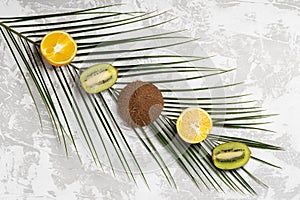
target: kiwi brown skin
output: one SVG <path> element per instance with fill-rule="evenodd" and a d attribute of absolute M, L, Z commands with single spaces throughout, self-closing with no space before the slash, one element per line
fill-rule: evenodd
<path fill-rule="evenodd" d="M 243 166 L 248 162 L 250 158 L 251 152 L 247 145 L 243 143 L 237 142 L 226 142 L 215 147 L 212 153 L 212 159 L 215 166 L 220 169 L 225 170 L 230 170 L 237 169 Z"/>

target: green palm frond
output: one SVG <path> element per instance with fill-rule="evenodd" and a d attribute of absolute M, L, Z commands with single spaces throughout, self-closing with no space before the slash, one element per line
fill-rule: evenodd
<path fill-rule="evenodd" d="M 118 96 L 124 85 L 138 79 L 151 82 L 157 85 L 163 94 L 165 105 L 162 115 L 147 128 L 133 128 L 131 131 L 144 149 L 140 150 L 148 154 L 166 179 L 170 186 L 177 188 L 176 182 L 168 166 L 166 158 L 160 151 L 161 146 L 167 150 L 200 190 L 207 189 L 213 189 L 217 191 L 226 191 L 226 188 L 236 191 L 255 194 L 254 190 L 239 172 L 242 171 L 259 184 L 265 186 L 265 184 L 244 168 L 240 170 L 224 171 L 217 169 L 211 161 L 211 152 L 214 147 L 222 142 L 235 141 L 246 143 L 249 147 L 270 150 L 282 150 L 278 147 L 249 139 L 211 134 L 200 144 L 188 145 L 180 139 L 176 133 L 176 120 L 182 110 L 190 106 L 199 106 L 212 115 L 214 126 L 225 128 L 271 131 L 261 126 L 270 122 L 271 114 L 265 114 L 265 110 L 255 105 L 256 101 L 247 99 L 251 94 L 227 95 L 210 95 L 215 91 L 228 90 L 243 83 L 209 84 L 202 80 L 214 78 L 231 73 L 234 69 L 223 69 L 206 66 L 201 62 L 209 59 L 211 56 L 182 55 L 175 53 L 161 53 L 162 50 L 190 44 L 198 39 L 191 38 L 180 35 L 184 30 L 163 32 L 157 31 L 158 27 L 170 22 L 175 18 L 160 20 L 167 12 L 113 12 L 109 10 L 122 5 L 108 5 L 78 11 L 43 15 L 11 17 L 0 17 L 0 31 L 33 99 L 42 126 L 40 110 L 36 102 L 38 97 L 42 100 L 53 128 L 57 134 L 59 140 L 64 146 L 67 157 L 70 153 L 68 142 L 72 143 L 79 158 L 81 154 L 77 146 L 76 138 L 80 137 L 85 144 L 95 164 L 105 170 L 104 161 L 108 163 L 112 173 L 116 175 L 118 165 L 125 172 L 128 179 L 136 183 L 136 170 L 140 174 L 146 185 L 150 187 L 136 152 L 131 145 L 131 140 L 121 126 L 119 117 L 115 113 L 115 108 Z M 46 33 L 55 30 L 67 30 L 76 41 L 78 46 L 78 53 L 73 63 L 63 68 L 51 67 L 44 61 L 39 52 L 39 43 Z M 105 92 L 93 95 L 86 94 L 81 88 L 78 79 L 80 72 L 91 64 L 100 62 L 109 62 L 119 69 L 119 78 L 114 87 Z M 252 156 L 253 160 L 275 167 L 277 166 L 268 162 Z M 181 87 L 175 87 L 181 83 L 192 83 Z M 35 95 L 34 91 L 38 91 L 39 97 Z"/>

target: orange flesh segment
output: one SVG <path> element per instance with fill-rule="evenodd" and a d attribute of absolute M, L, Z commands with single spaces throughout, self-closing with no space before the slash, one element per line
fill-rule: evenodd
<path fill-rule="evenodd" d="M 45 59 L 51 64 L 55 66 L 60 66 L 69 64 L 73 60 L 75 56 L 77 51 L 77 47 L 76 43 L 72 37 L 67 33 L 63 31 L 55 31 L 48 33 L 43 39 L 41 43 L 41 52 Z"/>

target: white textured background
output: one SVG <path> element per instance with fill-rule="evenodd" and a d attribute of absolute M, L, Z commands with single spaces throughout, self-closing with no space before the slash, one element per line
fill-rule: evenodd
<path fill-rule="evenodd" d="M 0 40 L 0 145 L 0 199 L 97 199 L 213 199 L 262 199 L 279 200 L 283 199 L 294 200 L 300 199 L 300 130 L 299 124 L 300 102 L 300 0 L 258 0 L 254 1 L 212 0 L 138 0 L 126 1 L 68 0 L 64 1 L 56 0 L 49 1 L 39 0 L 1 0 L 0 5 L 0 16 L 50 13 L 119 2 L 126 3 L 128 10 L 137 11 L 170 10 L 171 15 L 179 17 L 176 22 L 167 25 L 163 28 L 189 29 L 186 33 L 193 37 L 201 37 L 201 46 L 208 55 L 218 55 L 213 60 L 215 65 L 221 67 L 238 67 L 238 69 L 232 81 L 245 81 L 244 91 L 253 93 L 263 107 L 267 108 L 269 113 L 279 113 L 270 127 L 275 130 L 276 134 L 264 133 L 252 136 L 252 138 L 284 147 L 286 151 L 282 152 L 258 152 L 260 158 L 264 158 L 282 167 L 281 171 L 255 162 L 248 169 L 266 183 L 270 187 L 265 189 L 253 183 L 254 187 L 258 192 L 258 196 L 241 196 L 234 193 L 199 192 L 181 170 L 175 172 L 179 192 L 162 184 L 163 178 L 149 172 L 151 192 L 142 183 L 138 187 L 108 173 L 104 173 L 91 164 L 80 164 L 76 156 L 66 159 L 63 147 L 58 145 L 57 140 L 51 131 L 41 131 L 35 109 L 21 77 L 4 42 Z"/>

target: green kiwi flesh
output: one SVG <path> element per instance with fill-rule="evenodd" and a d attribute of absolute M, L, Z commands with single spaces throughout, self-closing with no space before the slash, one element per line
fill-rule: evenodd
<path fill-rule="evenodd" d="M 109 88 L 113 85 L 114 85 L 117 79 L 118 74 L 118 70 L 110 64 L 109 64 L 103 63 L 105 64 L 100 64 L 92 66 L 87 69 L 81 73 L 80 77 L 80 81 L 83 88 L 87 93 L 89 93 L 93 94 L 101 92 Z"/>
<path fill-rule="evenodd" d="M 226 170 L 230 170 L 239 168 L 245 165 L 249 160 L 251 153 L 251 152 L 247 145 L 243 143 L 237 142 L 229 142 L 218 145 L 214 149 L 212 155 L 212 159 L 215 166 L 220 169 Z"/>

